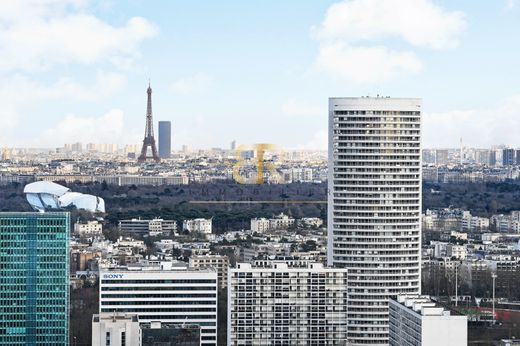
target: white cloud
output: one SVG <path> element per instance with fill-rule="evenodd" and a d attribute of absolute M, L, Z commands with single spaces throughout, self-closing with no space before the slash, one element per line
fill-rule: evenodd
<path fill-rule="evenodd" d="M 390 50 L 383 46 L 373 47 L 352 47 L 340 42 L 329 44 L 322 44 L 317 61 L 317 66 L 322 70 L 334 76 L 361 83 L 375 83 L 390 79 L 396 75 L 408 73 L 413 74 L 419 72 L 422 67 L 422 63 L 413 52 L 402 52 Z"/>
<path fill-rule="evenodd" d="M 103 115 L 98 117 L 83 117 L 72 114 L 68 115 L 53 127 L 44 131 L 42 135 L 35 139 L 35 145 L 50 146 L 48 145 L 61 146 L 65 143 L 72 143 L 76 142 L 89 143 L 133 143 L 139 140 L 135 131 L 131 131 L 130 137 L 124 126 L 124 115 L 122 111 L 118 109 L 113 109 Z"/>
<path fill-rule="evenodd" d="M 476 147 L 488 147 L 498 144 L 506 144 L 516 146 L 520 146 L 520 141 L 517 136 L 520 131 L 520 95 L 516 95 L 505 100 L 501 104 L 496 107 L 490 109 L 474 110 L 463 110 L 433 113 L 425 113 L 423 117 L 423 147 L 430 147 L 438 148 L 447 147 L 458 147 L 459 139 L 462 138 L 465 145 Z"/>
<path fill-rule="evenodd" d="M 375 83 L 389 79 L 402 73 L 417 73 L 423 65 L 413 49 L 418 47 L 434 49 L 443 49 L 457 46 L 459 37 L 466 25 L 463 13 L 456 11 L 448 12 L 438 6 L 431 0 L 345 0 L 332 5 L 329 9 L 321 25 L 312 29 L 313 35 L 320 43 L 317 67 L 329 74 L 357 82 Z M 403 41 L 406 47 L 400 51 L 388 48 L 383 44 L 390 39 L 397 39 Z"/>
<path fill-rule="evenodd" d="M 202 73 L 198 73 L 192 76 L 182 78 L 174 82 L 171 86 L 171 90 L 176 93 L 183 94 L 190 94 L 204 91 L 211 86 L 212 82 L 212 78 L 206 74 Z"/>
<path fill-rule="evenodd" d="M 514 8 L 515 6 L 515 0 L 507 0 L 506 3 L 507 10 L 508 8 L 509 10 Z"/>
<path fill-rule="evenodd" d="M 290 116 L 294 116 L 298 117 L 302 116 L 305 117 L 322 116 L 326 116 L 326 111 L 324 114 L 324 107 L 316 105 L 310 104 L 307 102 L 299 100 L 294 98 L 289 98 L 282 106 L 282 111 L 286 114 Z"/>
<path fill-rule="evenodd" d="M 106 61 L 116 61 L 121 58 L 138 56 L 137 48 L 142 41 L 153 36 L 157 33 L 157 28 L 145 19 L 140 17 L 130 18 L 123 26 L 114 26 L 88 13 L 87 1 L 68 1 L 63 2 L 51 0 L 27 0 L 21 1 L 0 2 L 0 54 L 2 58 L 0 62 L 0 72 L 23 71 L 37 71 L 48 68 L 56 64 L 73 63 L 91 64 Z"/>

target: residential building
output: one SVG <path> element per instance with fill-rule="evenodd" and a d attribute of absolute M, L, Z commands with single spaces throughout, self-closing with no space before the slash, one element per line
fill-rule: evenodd
<path fill-rule="evenodd" d="M 201 329 L 201 345 L 216 346 L 217 338 L 217 272 L 213 269 L 198 269 L 188 268 L 184 263 L 168 262 L 163 262 L 158 265 L 154 265 L 138 267 L 121 267 L 112 269 L 100 268 L 100 316 L 124 313 L 137 315 L 141 324 L 155 322 L 199 325 Z"/>
<path fill-rule="evenodd" d="M 103 228 L 101 223 L 97 221 L 89 221 L 85 223 L 82 223 L 78 222 L 74 224 L 74 233 L 79 236 L 82 237 L 92 237 L 101 236 L 102 234 L 102 230 Z"/>
<path fill-rule="evenodd" d="M 250 224 L 251 222 L 251 231 L 259 233 L 263 233 L 268 231 L 271 229 L 269 228 L 270 224 L 269 220 L 265 218 L 253 218 L 255 219 L 251 219 Z"/>
<path fill-rule="evenodd" d="M 294 224 L 295 220 L 294 218 L 290 218 L 290 217 L 282 213 L 273 218 L 269 219 L 269 226 L 270 230 L 279 230 L 286 229 Z"/>
<path fill-rule="evenodd" d="M 329 98 L 329 144 L 328 265 L 348 269 L 348 339 L 354 345 L 370 345 L 388 344 L 388 299 L 399 294 L 419 294 L 421 282 L 421 151 L 420 143 L 421 100 L 383 97 L 364 97 L 360 98 Z"/>
<path fill-rule="evenodd" d="M 0 216 L 0 288 L 0 345 L 69 345 L 69 244 L 70 216 L 67 212 L 25 213 L 2 212 Z"/>
<path fill-rule="evenodd" d="M 398 296 L 397 299 L 391 299 L 389 306 L 389 346 L 463 346 L 467 345 L 467 338 L 468 332 L 466 316 L 454 314 L 433 302 L 426 296 Z"/>
<path fill-rule="evenodd" d="M 227 256 L 219 255 L 211 255 L 208 254 L 204 255 L 192 255 L 189 260 L 189 267 L 194 268 L 214 268 L 217 272 L 219 288 L 223 289 L 227 288 L 228 270 L 229 264 L 229 260 Z"/>
<path fill-rule="evenodd" d="M 183 223 L 183 229 L 184 231 L 193 232 L 199 232 L 205 234 L 211 234 L 212 232 L 212 219 L 196 218 L 198 219 L 184 220 Z"/>
<path fill-rule="evenodd" d="M 169 158 L 171 155 L 171 141 L 172 137 L 171 130 L 171 121 L 158 121 L 158 150 L 160 158 Z"/>
<path fill-rule="evenodd" d="M 150 235 L 150 236 L 163 235 L 169 235 L 175 233 L 177 230 L 177 224 L 175 220 L 166 220 L 159 218 L 155 218 L 151 220 L 145 220 L 138 218 L 140 219 L 120 220 L 118 226 L 120 232 L 131 234 Z"/>
<path fill-rule="evenodd" d="M 129 346 L 141 346 L 141 330 L 138 317 L 137 315 L 127 314 L 117 314 L 101 316 L 97 314 L 94 314 L 92 320 L 92 346 L 110 346 L 114 345 Z"/>
<path fill-rule="evenodd" d="M 228 305 L 228 345 L 345 345 L 347 328 L 347 270 L 337 268 L 325 268 L 323 264 L 304 261 L 256 261 L 252 263 L 239 263 L 229 270 Z"/>

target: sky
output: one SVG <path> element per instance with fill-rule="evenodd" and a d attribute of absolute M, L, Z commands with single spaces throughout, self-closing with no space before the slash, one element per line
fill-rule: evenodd
<path fill-rule="evenodd" d="M 423 98 L 423 146 L 435 148 L 457 147 L 461 137 L 465 146 L 484 148 L 500 144 L 520 146 L 520 0 L 475 1 L 471 0 L 283 0 L 213 1 L 141 0 L 113 1 L 72 0 L 0 1 L 0 147 L 59 147 L 72 142 L 139 144 L 144 136 L 147 85 L 150 80 L 153 91 L 153 112 L 155 127 L 160 120 L 171 120 L 174 150 L 186 144 L 192 148 L 228 147 L 234 139 L 239 144 L 272 143 L 287 149 L 326 149 L 328 97 L 375 95 Z"/>

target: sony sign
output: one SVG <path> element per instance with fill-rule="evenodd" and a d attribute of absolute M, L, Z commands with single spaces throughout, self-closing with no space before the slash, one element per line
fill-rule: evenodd
<path fill-rule="evenodd" d="M 119 279 L 123 278 L 123 274 L 103 274 L 103 279 Z"/>

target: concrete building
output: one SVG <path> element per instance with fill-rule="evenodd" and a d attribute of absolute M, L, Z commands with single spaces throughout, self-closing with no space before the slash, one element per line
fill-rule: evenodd
<path fill-rule="evenodd" d="M 201 345 L 216 346 L 217 342 L 217 272 L 213 269 L 202 269 L 198 270 L 189 268 L 184 264 L 177 264 L 170 262 L 165 262 L 158 266 L 152 266 L 139 268 L 135 267 L 123 267 L 116 269 L 100 269 L 100 316 L 125 313 L 138 315 L 140 323 L 159 322 L 163 323 L 192 324 L 200 326 L 201 330 Z"/>
<path fill-rule="evenodd" d="M 171 154 L 171 141 L 172 137 L 171 130 L 171 121 L 158 121 L 158 150 L 160 158 L 170 158 Z"/>
<path fill-rule="evenodd" d="M 92 237 L 101 236 L 102 234 L 102 228 L 103 230 L 102 224 L 97 221 L 89 221 L 86 223 L 79 223 L 79 222 L 74 224 L 74 233 L 79 236 L 82 237 Z"/>
<path fill-rule="evenodd" d="M 64 212 L 5 213 L 1 212 L 0 217 L 0 331 L 0 345 L 58 345 L 65 346 L 69 344 L 69 241 L 70 215 Z"/>
<path fill-rule="evenodd" d="M 140 219 L 120 220 L 118 226 L 120 232 L 132 234 L 148 235 L 152 236 L 161 235 L 169 235 L 175 233 L 177 230 L 177 224 L 175 220 L 166 220 L 158 218 L 155 218 L 151 220 L 144 220 Z"/>
<path fill-rule="evenodd" d="M 463 346 L 467 345 L 467 317 L 463 315 L 455 315 L 434 303 L 426 296 L 398 296 L 397 299 L 391 299 L 389 306 L 390 330 L 389 346 Z"/>
<path fill-rule="evenodd" d="M 228 276 L 229 260 L 227 256 L 219 255 L 211 255 L 208 254 L 204 255 L 192 255 L 189 260 L 189 267 L 194 268 L 214 268 L 217 272 L 218 282 L 219 288 L 223 289 L 227 288 Z"/>
<path fill-rule="evenodd" d="M 153 322 L 151 323 L 146 323 L 141 325 L 142 339 L 142 344 L 139 346 L 199 346 L 201 340 L 200 327 L 197 325 L 190 325 L 174 323 L 169 323 Z"/>
<path fill-rule="evenodd" d="M 364 97 L 360 98 L 329 98 L 329 143 L 328 256 L 328 265 L 348 269 L 349 292 L 348 339 L 354 345 L 371 345 L 388 344 L 388 299 L 399 294 L 419 294 L 421 282 L 421 149 L 420 144 L 421 100 L 383 97 Z"/>
<path fill-rule="evenodd" d="M 282 213 L 273 218 L 269 219 L 269 226 L 270 230 L 279 230 L 286 229 L 293 225 L 295 221 L 295 219 L 288 216 Z"/>
<path fill-rule="evenodd" d="M 261 233 L 268 232 L 270 229 L 270 223 L 268 219 L 264 218 L 255 218 L 250 221 L 251 226 L 250 226 L 252 231 L 254 232 Z"/>
<path fill-rule="evenodd" d="M 92 320 L 92 346 L 110 346 L 114 345 L 121 346 L 141 346 L 141 330 L 138 317 L 135 315 L 121 314 L 123 315 L 109 315 L 101 316 L 97 314 L 94 314 Z"/>
<path fill-rule="evenodd" d="M 256 261 L 252 264 L 240 263 L 229 270 L 228 305 L 228 345 L 345 345 L 347 328 L 347 273 L 345 269 L 333 268 L 324 268 L 322 264 L 303 261 Z"/>
<path fill-rule="evenodd" d="M 212 232 L 212 219 L 208 219 L 198 218 L 197 219 L 185 220 L 183 222 L 183 229 L 184 231 L 193 232 L 200 232 L 204 234 L 211 234 Z"/>

